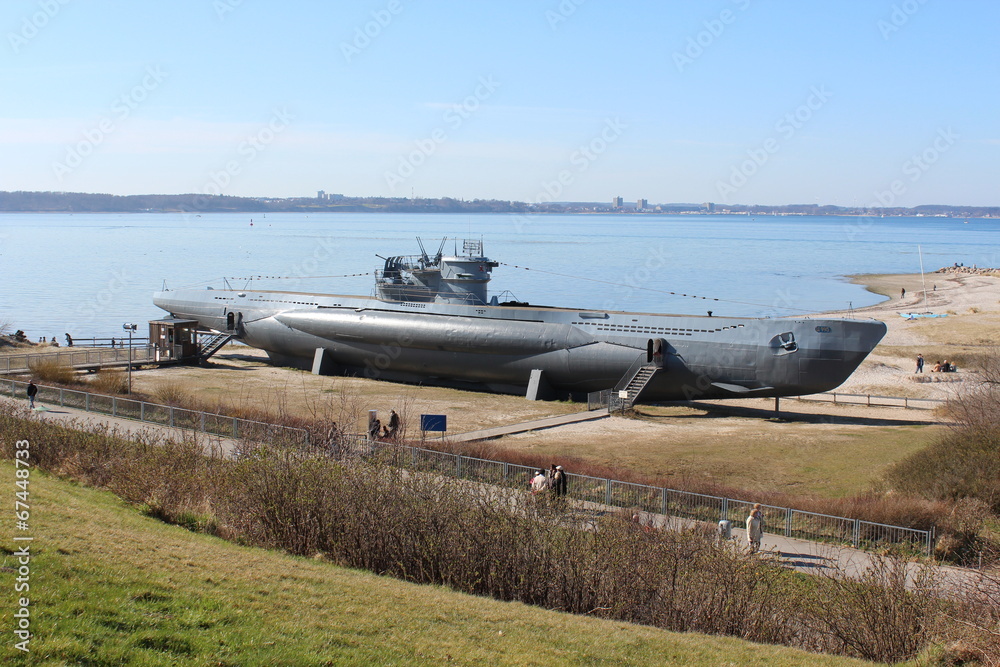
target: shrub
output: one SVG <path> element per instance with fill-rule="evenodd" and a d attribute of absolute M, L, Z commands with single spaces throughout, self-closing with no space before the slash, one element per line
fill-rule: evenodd
<path fill-rule="evenodd" d="M 46 358 L 45 356 L 36 358 L 30 360 L 29 365 L 33 375 L 39 380 L 43 382 L 66 385 L 74 384 L 79 382 L 76 372 L 69 366 L 55 358 Z"/>
<path fill-rule="evenodd" d="M 128 393 L 128 380 L 127 373 L 119 370 L 100 369 L 88 383 L 88 390 L 98 393 L 108 395 L 120 395 Z"/>
<path fill-rule="evenodd" d="M 190 391 L 186 388 L 182 382 L 175 380 L 161 380 L 155 384 L 151 391 L 152 397 L 158 402 L 169 405 L 176 406 L 182 406 L 190 401 Z"/>

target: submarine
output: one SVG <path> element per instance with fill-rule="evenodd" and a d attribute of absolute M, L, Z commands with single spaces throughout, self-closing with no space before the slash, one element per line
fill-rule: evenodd
<path fill-rule="evenodd" d="M 761 318 L 645 313 L 534 305 L 488 295 L 488 284 L 498 263 L 484 254 L 482 241 L 466 241 L 450 255 L 443 254 L 444 240 L 435 255 L 427 253 L 420 239 L 420 255 L 385 257 L 371 296 L 286 291 L 222 288 L 163 290 L 153 294 L 153 303 L 176 318 L 193 320 L 224 338 L 264 350 L 274 364 L 309 369 L 316 373 L 354 375 L 387 381 L 447 385 L 481 391 L 522 394 L 530 398 L 563 398 L 604 391 L 636 404 L 705 399 L 796 396 L 829 391 L 842 384 L 884 337 L 887 325 L 878 320 L 813 317 Z"/>

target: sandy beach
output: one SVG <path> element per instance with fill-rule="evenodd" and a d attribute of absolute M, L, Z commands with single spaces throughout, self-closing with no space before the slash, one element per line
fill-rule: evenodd
<path fill-rule="evenodd" d="M 837 391 L 895 396 L 947 399 L 969 376 L 963 365 L 976 355 L 981 354 L 1000 343 L 996 333 L 1000 330 L 1000 277 L 994 274 L 958 270 L 921 275 L 861 275 L 852 278 L 854 282 L 865 285 L 870 291 L 890 297 L 887 301 L 870 307 L 831 314 L 846 317 L 868 317 L 884 321 L 888 327 L 887 335 L 860 367 Z M 956 374 L 930 372 L 936 361 L 949 360 L 959 366 Z M 929 313 L 946 317 L 909 319 L 902 315 L 910 313 Z M 922 354 L 925 360 L 924 373 L 916 373 L 916 354 Z"/>

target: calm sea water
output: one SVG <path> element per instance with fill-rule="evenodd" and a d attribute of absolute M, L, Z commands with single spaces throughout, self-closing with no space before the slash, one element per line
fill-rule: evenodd
<path fill-rule="evenodd" d="M 1000 267 L 1000 220 L 925 218 L 877 218 L 737 216 L 557 216 L 369 214 L 210 214 L 198 217 L 179 214 L 0 214 L 0 262 L 3 278 L 0 319 L 36 339 L 42 336 L 118 336 L 123 322 L 138 322 L 141 336 L 147 321 L 165 314 L 151 303 L 151 294 L 165 284 L 171 288 L 204 285 L 222 286 L 223 276 L 234 286 L 246 288 L 248 276 L 286 277 L 253 281 L 254 287 L 367 295 L 373 292 L 373 276 L 329 277 L 369 273 L 382 265 L 379 256 L 418 254 L 418 235 L 432 254 L 444 237 L 483 239 L 487 256 L 507 264 L 496 268 L 491 286 L 493 295 L 507 289 L 516 299 L 541 304 L 600 309 L 750 316 L 779 316 L 871 305 L 883 299 L 849 283 L 844 276 L 860 273 L 920 273 L 920 253 L 926 272 L 958 262 L 970 265 Z M 669 291 L 708 299 L 675 296 Z"/>

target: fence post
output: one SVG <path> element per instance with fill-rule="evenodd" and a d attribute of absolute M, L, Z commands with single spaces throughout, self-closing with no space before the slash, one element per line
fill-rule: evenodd
<path fill-rule="evenodd" d="M 200 428 L 201 432 L 205 432 L 205 412 L 201 412 L 200 415 Z"/>
<path fill-rule="evenodd" d="M 509 480 L 509 463 L 505 462 L 503 462 L 503 478 L 504 482 L 508 482 Z"/>
<path fill-rule="evenodd" d="M 117 416 L 117 401 L 116 397 L 112 397 L 112 410 L 111 412 L 112 416 Z"/>
<path fill-rule="evenodd" d="M 793 514 L 794 510 L 791 508 L 786 508 L 786 514 L 785 537 L 791 537 L 792 533 L 793 518 Z"/>
<path fill-rule="evenodd" d="M 463 458 L 462 455 L 456 455 L 456 478 L 462 478 L 462 462 Z"/>
<path fill-rule="evenodd" d="M 860 520 L 855 518 L 854 523 L 852 541 L 852 545 L 857 549 L 860 539 Z"/>
<path fill-rule="evenodd" d="M 667 502 L 668 504 L 667 497 L 667 491 L 666 487 L 661 487 L 662 509 L 662 513 L 666 519 L 667 515 L 667 508 L 668 510 Z"/>
<path fill-rule="evenodd" d="M 169 419 L 169 426 L 172 427 L 174 426 L 174 410 L 173 406 L 168 407 Z"/>
<path fill-rule="evenodd" d="M 140 421 L 145 422 L 145 401 L 141 401 L 143 402 L 140 402 Z"/>
<path fill-rule="evenodd" d="M 61 408 L 65 405 L 64 398 L 64 391 L 61 387 L 59 390 L 59 404 Z"/>
<path fill-rule="evenodd" d="M 728 519 L 728 511 L 729 513 L 728 500 L 729 500 L 726 496 L 721 499 L 721 513 L 720 520 Z"/>
<path fill-rule="evenodd" d="M 85 394 L 85 411 L 90 412 L 90 393 L 88 392 L 86 393 Z"/>

